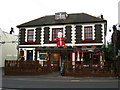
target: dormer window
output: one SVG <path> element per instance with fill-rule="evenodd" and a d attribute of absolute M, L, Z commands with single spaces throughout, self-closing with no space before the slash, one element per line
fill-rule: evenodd
<path fill-rule="evenodd" d="M 58 12 L 60 13 L 55 13 L 55 20 L 63 20 L 67 18 L 67 13 L 65 12 Z"/>

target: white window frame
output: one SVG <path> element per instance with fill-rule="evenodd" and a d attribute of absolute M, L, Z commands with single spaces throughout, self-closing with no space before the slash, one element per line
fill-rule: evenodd
<path fill-rule="evenodd" d="M 35 41 L 35 28 L 26 28 L 25 41 L 26 42 L 28 42 L 28 36 L 27 38 L 28 34 L 28 30 L 32 30 L 33 29 L 34 30 L 33 41 Z"/>
<path fill-rule="evenodd" d="M 37 57 L 38 55 L 37 60 L 42 61 L 47 61 L 44 59 L 40 59 L 40 54 L 46 54 L 47 56 L 47 53 L 42 53 L 38 52 L 38 53 Z"/>
<path fill-rule="evenodd" d="M 50 32 L 49 41 L 55 41 L 53 40 L 52 39 L 52 30 L 56 28 L 62 28 L 63 32 L 63 37 L 65 37 L 65 26 L 63 25 L 59 25 L 61 26 L 51 26 L 50 28 Z"/>
<path fill-rule="evenodd" d="M 84 32 L 84 28 L 87 27 L 92 26 L 92 40 L 95 40 L 95 29 L 94 31 L 95 28 L 93 24 L 92 25 L 90 24 L 88 25 L 82 25 L 82 40 L 85 40 Z"/>

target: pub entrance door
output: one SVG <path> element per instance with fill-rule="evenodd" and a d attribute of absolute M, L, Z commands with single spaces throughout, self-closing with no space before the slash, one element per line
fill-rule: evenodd
<path fill-rule="evenodd" d="M 71 56 L 70 53 L 64 52 L 65 53 L 60 53 L 60 62 L 59 66 L 60 64 L 60 69 L 61 75 L 64 75 L 65 63 L 66 61 L 70 61 L 71 60 Z"/>

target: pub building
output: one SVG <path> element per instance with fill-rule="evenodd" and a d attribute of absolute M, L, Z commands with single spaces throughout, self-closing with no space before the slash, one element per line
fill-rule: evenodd
<path fill-rule="evenodd" d="M 44 61 L 50 60 L 51 63 L 57 62 L 58 63 L 58 67 L 60 68 L 62 64 L 62 62 L 68 61 L 72 61 L 72 65 L 74 65 L 78 62 L 83 64 L 84 66 L 89 67 L 89 65 L 101 66 L 101 68 L 104 64 L 104 53 L 102 49 L 105 44 L 105 39 L 107 27 L 107 22 L 103 17 L 103 15 L 100 16 L 102 17 L 97 17 L 84 13 L 76 13 L 68 14 L 65 12 L 57 12 L 59 13 L 55 13 L 55 15 L 50 15 L 44 16 L 39 18 L 22 24 L 17 26 L 19 29 L 19 52 L 24 58 L 24 60 L 34 60 L 32 61 L 38 60 L 42 64 L 41 62 Z"/>

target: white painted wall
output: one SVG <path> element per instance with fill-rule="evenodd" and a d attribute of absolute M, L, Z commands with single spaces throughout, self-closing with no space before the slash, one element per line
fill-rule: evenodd
<path fill-rule="evenodd" d="M 8 43 L 2 44 L 0 43 L 0 67 L 4 67 L 4 63 L 5 59 L 8 60 L 17 60 L 17 52 L 18 54 L 17 48 L 17 44 L 18 46 L 17 41 L 16 43 L 12 43 L 12 41 L 16 41 L 18 40 L 18 37 L 16 35 L 12 35 L 3 31 L 0 29 L 0 38 L 1 36 L 0 42 L 2 42 L 4 41 Z"/>
<path fill-rule="evenodd" d="M 26 61 L 27 59 L 27 50 L 33 50 L 33 60 L 35 60 L 35 56 L 34 58 L 35 54 L 35 48 L 23 48 L 19 48 L 19 52 L 20 50 L 21 49 L 24 51 L 24 57 Z"/>
<path fill-rule="evenodd" d="M 0 43 L 0 67 L 2 67 L 2 45 Z"/>

